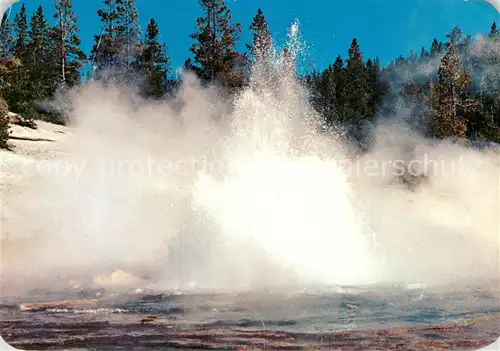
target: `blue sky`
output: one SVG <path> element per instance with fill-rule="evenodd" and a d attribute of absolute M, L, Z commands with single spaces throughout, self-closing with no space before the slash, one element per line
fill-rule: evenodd
<path fill-rule="evenodd" d="M 405 55 L 412 49 L 418 52 L 424 44 L 428 48 L 434 36 L 440 39 L 455 25 L 459 25 L 466 33 L 475 34 L 487 32 L 494 20 L 499 20 L 499 15 L 491 5 L 481 0 L 345 0 L 226 0 L 232 11 L 234 19 L 243 25 L 243 44 L 250 41 L 250 35 L 247 29 L 258 8 L 262 8 L 277 42 L 283 43 L 290 25 L 296 18 L 300 23 L 302 36 L 308 48 L 301 60 L 306 68 L 325 67 L 339 54 L 345 57 L 352 38 L 357 37 L 366 58 L 378 56 L 383 64 L 400 55 Z M 195 21 L 200 12 L 197 0 L 136 0 L 144 29 L 151 16 L 159 22 L 163 41 L 167 44 L 174 68 L 182 66 L 186 58 L 190 56 L 189 47 L 192 42 L 188 35 L 195 30 Z M 75 11 L 78 16 L 84 51 L 89 52 L 92 45 L 93 35 L 100 31 L 100 23 L 96 11 L 102 6 L 102 0 L 73 0 Z M 24 0 L 30 14 L 40 4 L 44 7 L 47 15 L 52 15 L 53 0 Z M 11 19 L 20 7 L 19 3 L 12 7 Z"/>

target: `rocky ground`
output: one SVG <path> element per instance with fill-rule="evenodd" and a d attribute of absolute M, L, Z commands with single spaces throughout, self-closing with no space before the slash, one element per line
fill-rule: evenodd
<path fill-rule="evenodd" d="M 45 322 L 38 317 L 32 318 L 22 317 L 13 311 L 11 319 L 0 321 L 0 333 L 11 346 L 26 350 L 71 350 L 78 349 L 93 350 L 141 350 L 153 348 L 159 349 L 226 350 L 405 350 L 477 350 L 491 344 L 497 339 L 500 328 L 500 315 L 474 319 L 460 324 L 441 326 L 362 331 L 352 331 L 332 333 L 306 333 L 247 328 L 243 325 L 236 326 L 212 325 L 192 325 L 188 327 L 179 325 L 174 320 L 151 316 L 89 317 L 75 317 L 73 321 L 63 323 Z"/>

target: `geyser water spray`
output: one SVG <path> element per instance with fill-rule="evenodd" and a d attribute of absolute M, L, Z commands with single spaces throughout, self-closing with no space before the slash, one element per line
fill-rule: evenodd
<path fill-rule="evenodd" d="M 3 237 L 2 269 L 5 286 L 15 281 L 21 291 L 44 285 L 51 288 L 93 280 L 114 270 L 122 270 L 160 288 L 250 289 L 263 287 L 312 284 L 345 285 L 427 283 L 444 284 L 481 279 L 488 282 L 498 281 L 498 155 L 428 140 L 398 127 L 396 116 L 374 129 L 374 147 L 357 160 L 350 157 L 349 146 L 337 135 L 325 133 L 318 114 L 311 108 L 307 89 L 299 82 L 291 66 L 301 46 L 297 44 L 299 29 L 295 23 L 290 32 L 288 57 L 284 58 L 279 51 L 253 65 L 249 85 L 231 101 L 223 100 L 214 87 L 204 87 L 187 72 L 172 107 L 172 101 L 156 104 L 141 101 L 121 87 L 103 87 L 97 82 L 88 82 L 69 93 L 71 124 L 63 142 L 50 143 L 46 150 L 55 157 L 43 161 L 45 166 L 77 163 L 79 172 L 45 173 L 24 169 L 23 176 L 2 177 L 4 198 L 3 231 L 10 234 L 8 244 Z M 466 172 L 430 172 L 427 181 L 414 192 L 395 181 L 392 167 L 408 144 L 413 145 L 415 159 L 465 165 Z M 8 154 L 13 161 L 19 156 Z"/>
<path fill-rule="evenodd" d="M 369 237 L 364 235 L 351 201 L 351 188 L 347 181 L 346 170 L 338 159 L 331 156 L 335 151 L 341 156 L 341 147 L 332 141 L 320 147 L 319 117 L 307 107 L 307 95 L 291 72 L 282 66 L 275 67 L 273 75 L 265 77 L 260 70 L 269 70 L 265 63 L 257 63 L 253 68 L 253 74 L 264 79 L 272 79 L 279 75 L 277 86 L 270 82 L 259 82 L 265 89 L 247 89 L 237 99 L 233 120 L 234 132 L 225 142 L 223 156 L 227 174 L 223 180 L 217 180 L 209 174 L 201 174 L 195 185 L 195 199 L 198 206 L 206 211 L 217 224 L 225 236 L 233 238 L 250 239 L 266 252 L 272 260 L 296 272 L 303 282 L 322 284 L 364 284 L 374 279 L 374 264 L 369 249 Z M 294 23 L 291 28 L 289 40 L 292 48 L 297 48 L 298 24 Z M 291 56 L 296 57 L 297 51 L 290 51 Z M 317 124 L 309 123 L 316 118 Z M 284 62 L 278 58 L 273 61 Z"/>

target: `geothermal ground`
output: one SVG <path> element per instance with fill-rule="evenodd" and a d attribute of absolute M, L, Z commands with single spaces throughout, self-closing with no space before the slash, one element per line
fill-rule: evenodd
<path fill-rule="evenodd" d="M 58 294 L 32 296 L 26 300 L 46 302 L 13 304 L 9 303 L 0 306 L 0 334 L 13 346 L 27 350 L 142 350 L 151 348 L 168 350 L 181 349 L 206 350 L 362 350 L 370 349 L 385 350 L 477 350 L 495 342 L 500 326 L 500 312 L 496 298 L 483 291 L 465 291 L 461 293 L 437 294 L 420 290 L 408 291 L 396 289 L 375 292 L 338 288 L 337 292 L 317 291 L 291 293 L 185 294 L 148 294 L 144 291 L 118 295 L 107 295 L 101 291 L 99 299 L 91 291 L 65 292 L 66 296 L 80 299 L 54 301 Z"/>
<path fill-rule="evenodd" d="M 12 143 L 15 147 L 14 152 L 2 151 L 2 288 L 0 311 L 0 335 L 14 347 L 27 350 L 101 350 L 106 349 L 141 350 L 153 347 L 157 349 L 230 350 L 322 350 L 343 349 L 428 350 L 432 349 L 477 350 L 496 341 L 500 327 L 500 307 L 498 303 L 498 291 L 489 284 L 487 289 L 478 286 L 456 285 L 451 289 L 435 289 L 417 285 L 381 287 L 375 286 L 349 286 L 265 289 L 235 293 L 229 292 L 205 293 L 186 282 L 184 288 L 160 288 L 148 277 L 117 270 L 95 276 L 91 279 L 82 272 L 48 278 L 48 273 L 31 258 L 38 255 L 45 241 L 36 235 L 38 227 L 43 230 L 43 225 L 27 219 L 33 208 L 28 204 L 16 206 L 16 199 L 42 185 L 41 178 L 62 173 L 51 173 L 45 160 L 64 159 L 73 148 L 75 129 L 39 122 L 37 130 L 14 126 Z M 101 272 L 106 272 L 105 265 L 101 265 Z M 37 281 L 36 268 L 41 271 Z"/>

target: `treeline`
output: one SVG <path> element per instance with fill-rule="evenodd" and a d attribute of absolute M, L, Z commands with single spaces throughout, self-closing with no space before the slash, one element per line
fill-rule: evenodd
<path fill-rule="evenodd" d="M 489 34 L 479 42 L 475 42 L 458 28 L 453 29 L 444 43 L 434 39 L 429 49 L 423 48 L 419 54 L 411 53 L 406 57 L 400 57 L 383 68 L 377 58 L 366 59 L 355 37 L 344 59 L 340 54 L 328 68 L 299 77 L 311 90 L 311 102 L 324 118 L 327 124 L 343 127 L 354 140 L 362 141 L 379 118 L 396 115 L 429 136 L 438 138 L 451 137 L 500 141 L 500 51 L 498 31 L 494 22 Z M 145 31 L 139 26 L 139 16 L 134 0 L 103 0 L 103 6 L 96 12 L 102 23 L 99 33 L 94 34 L 94 43 L 90 54 L 81 51 L 77 16 L 73 10 L 71 0 L 55 0 L 54 18 L 49 22 L 41 5 L 29 17 L 24 4 L 11 22 L 5 13 L 0 26 L 0 75 L 0 92 L 11 110 L 29 118 L 43 118 L 64 124 L 64 116 L 47 108 L 43 102 L 51 98 L 59 91 L 69 89 L 79 84 L 86 78 L 98 79 L 105 84 L 134 83 L 143 97 L 150 99 L 163 99 L 175 90 L 180 83 L 171 77 L 172 69 L 166 44 L 160 41 L 160 29 L 156 20 L 151 18 Z M 184 69 L 193 70 L 204 83 L 216 83 L 229 95 L 236 92 L 248 83 L 249 67 L 258 56 L 268 56 L 272 47 L 272 37 L 264 14 L 259 8 L 249 29 L 253 34 L 253 41 L 246 45 L 246 52 L 238 52 L 243 27 L 233 21 L 231 11 L 224 0 L 199 0 L 203 15 L 195 20 L 195 32 L 189 36 L 194 41 L 190 49 L 193 57 L 186 60 Z M 83 78 L 84 67 L 91 67 Z"/>
<path fill-rule="evenodd" d="M 60 117 L 52 111 L 47 111 L 41 103 L 52 97 L 60 90 L 70 89 L 82 81 L 82 72 L 85 65 L 90 63 L 92 67 L 89 74 L 96 79 L 105 79 L 118 78 L 131 81 L 135 77 L 142 77 L 141 93 L 148 97 L 160 98 L 164 96 L 170 61 L 164 44 L 159 43 L 160 30 L 156 21 L 151 18 L 144 36 L 140 38 L 141 30 L 138 23 L 138 14 L 133 0 L 104 0 L 103 9 L 96 11 L 102 22 L 102 31 L 95 36 L 95 45 L 89 56 L 81 50 L 78 25 L 78 19 L 73 10 L 71 0 L 55 0 L 54 20 L 50 24 L 41 5 L 29 18 L 24 3 L 11 23 L 5 13 L 0 26 L 1 58 L 3 62 L 15 61 L 19 63 L 16 67 L 3 73 L 0 90 L 11 110 L 29 118 L 47 117 L 56 118 Z"/>
<path fill-rule="evenodd" d="M 306 80 L 313 92 L 313 103 L 328 123 L 342 125 L 349 131 L 351 136 L 361 141 L 366 140 L 372 126 L 384 116 L 398 117 L 399 121 L 432 138 L 451 138 L 457 140 L 479 140 L 500 142 L 500 35 L 495 21 L 489 32 L 474 43 L 470 35 L 464 35 L 459 27 L 455 27 L 447 36 L 445 42 L 434 39 L 429 50 L 422 48 L 419 54 L 412 52 L 406 57 L 401 56 L 390 63 L 387 67 L 381 68 L 378 60 L 364 59 L 356 39 L 354 38 L 345 61 L 340 55 L 327 69 L 307 75 Z"/>
<path fill-rule="evenodd" d="M 11 24 L 5 12 L 0 26 L 1 56 L 3 63 L 16 62 L 15 66 L 3 72 L 2 77 L 1 93 L 12 111 L 21 113 L 26 116 L 32 118 L 39 117 L 36 104 L 54 95 L 59 88 L 71 88 L 80 82 L 81 76 L 80 70 L 85 62 L 86 56 L 80 48 L 80 40 L 78 36 L 77 18 L 71 9 L 71 0 L 58 0 L 55 4 L 55 23 L 50 25 L 41 6 L 28 18 L 24 3 Z"/>

